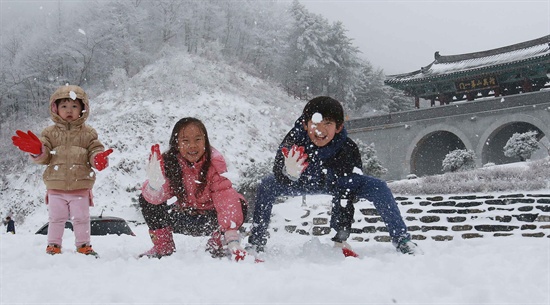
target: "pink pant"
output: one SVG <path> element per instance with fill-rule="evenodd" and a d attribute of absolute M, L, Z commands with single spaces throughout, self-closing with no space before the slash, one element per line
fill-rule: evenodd
<path fill-rule="evenodd" d="M 75 238 L 75 244 L 77 247 L 85 244 L 90 244 L 90 214 L 89 210 L 90 202 L 90 197 L 87 190 L 85 195 L 80 194 L 48 193 L 47 197 L 49 214 L 48 237 L 48 244 L 56 244 L 61 246 L 66 221 L 71 217 Z"/>

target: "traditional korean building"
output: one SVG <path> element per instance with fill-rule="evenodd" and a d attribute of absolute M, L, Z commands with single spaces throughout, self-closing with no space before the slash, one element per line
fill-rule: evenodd
<path fill-rule="evenodd" d="M 432 63 L 414 72 L 388 76 L 384 83 L 396 89 L 403 90 L 407 95 L 415 97 L 415 107 L 419 108 L 420 98 L 430 100 L 433 107 L 438 100 L 440 105 L 464 100 L 471 101 L 477 98 L 492 96 L 496 97 L 540 90 L 549 86 L 550 78 L 550 35 L 540 38 L 512 45 L 485 51 L 456 55 L 441 55 L 435 51 L 435 58 Z"/>

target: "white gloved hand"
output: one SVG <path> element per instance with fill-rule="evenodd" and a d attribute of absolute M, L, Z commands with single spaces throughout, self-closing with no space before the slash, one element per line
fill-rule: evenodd
<path fill-rule="evenodd" d="M 159 144 L 156 144 L 151 147 L 151 153 L 148 164 L 146 170 L 147 175 L 150 187 L 155 190 L 159 190 L 163 186 L 166 181 L 164 175 L 164 163 L 162 159 L 160 151 Z"/>
<path fill-rule="evenodd" d="M 229 230 L 225 232 L 224 237 L 227 247 L 231 254 L 233 259 L 237 262 L 244 259 L 247 253 L 245 249 L 241 246 L 240 241 L 240 235 L 238 231 L 236 230 Z"/>
<path fill-rule="evenodd" d="M 288 148 L 284 147 L 282 148 L 282 152 L 284 156 L 285 168 L 287 176 L 294 181 L 299 179 L 301 173 L 305 170 L 308 165 L 307 159 L 308 155 L 304 152 L 304 147 L 300 146 L 293 145 L 289 152 Z"/>

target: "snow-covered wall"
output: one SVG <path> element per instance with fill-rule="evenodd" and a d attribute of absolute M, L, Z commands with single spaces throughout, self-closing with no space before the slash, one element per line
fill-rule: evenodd
<path fill-rule="evenodd" d="M 467 239 L 472 238 L 485 238 L 517 235 L 527 237 L 550 237 L 550 193 L 516 193 L 506 194 L 497 194 L 450 195 L 440 196 L 397 196 L 396 200 L 413 240 L 432 239 L 438 241 L 448 241 L 457 238 Z M 336 233 L 329 228 L 331 197 L 323 195 L 296 197 L 274 206 L 273 219 L 270 230 L 276 231 L 285 230 L 291 233 L 319 236 Z M 390 242 L 387 228 L 371 202 L 362 200 L 355 204 L 355 221 L 353 225 L 350 239 L 360 242 L 367 242 L 371 241 Z"/>

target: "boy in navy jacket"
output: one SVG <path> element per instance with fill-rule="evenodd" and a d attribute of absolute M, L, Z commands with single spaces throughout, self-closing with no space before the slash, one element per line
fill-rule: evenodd
<path fill-rule="evenodd" d="M 419 251 L 415 243 L 410 241 L 410 237 L 392 193 L 384 181 L 363 174 L 361 157 L 357 144 L 348 138 L 344 123 L 344 112 L 341 104 L 337 100 L 324 96 L 320 96 L 308 101 L 300 117 L 281 143 L 277 152 L 273 169 L 274 174 L 263 178 L 258 188 L 249 243 L 256 251 L 262 252 L 267 241 L 266 233 L 270 222 L 272 208 L 276 198 L 283 195 L 292 196 L 307 194 L 329 194 L 333 196 L 330 226 L 337 232 L 332 239 L 337 247 L 341 247 L 345 256 L 357 256 L 346 241 L 350 234 L 354 211 L 354 202 L 361 198 L 371 201 L 384 221 L 397 251 L 408 254 L 414 254 Z M 340 203 L 342 198 L 347 198 L 347 204 L 344 208 Z"/>

